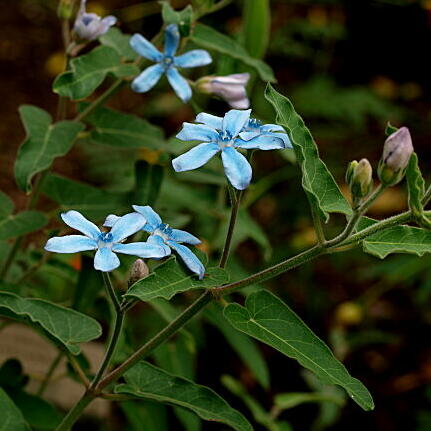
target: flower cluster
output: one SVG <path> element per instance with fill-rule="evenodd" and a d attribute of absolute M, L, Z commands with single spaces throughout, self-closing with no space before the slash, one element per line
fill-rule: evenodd
<path fill-rule="evenodd" d="M 181 131 L 177 134 L 177 138 L 186 141 L 198 141 L 203 142 L 172 161 L 173 169 L 178 172 L 196 169 L 204 165 L 216 154 L 221 152 L 222 161 L 226 175 L 233 187 L 240 190 L 247 188 L 250 183 L 252 175 L 252 169 L 247 159 L 236 149 L 254 149 L 267 150 L 291 148 L 291 144 L 289 138 L 282 127 L 274 124 L 263 124 L 254 118 L 250 118 L 251 110 L 230 110 L 223 118 L 204 113 L 197 114 L 196 123 L 184 123 Z"/>

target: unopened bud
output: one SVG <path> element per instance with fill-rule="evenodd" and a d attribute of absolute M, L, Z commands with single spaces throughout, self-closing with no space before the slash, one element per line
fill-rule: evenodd
<path fill-rule="evenodd" d="M 242 73 L 238 74 L 234 74 L 225 76 L 206 76 L 199 79 L 196 83 L 196 88 L 200 93 L 212 94 L 222 98 L 234 109 L 248 109 L 250 104 L 248 97 L 247 98 L 246 86 L 250 77 L 249 73 Z"/>
<path fill-rule="evenodd" d="M 129 286 L 144 278 L 148 276 L 150 272 L 148 267 L 146 263 L 145 263 L 143 259 L 137 259 L 133 264 L 130 271 L 130 275 L 129 280 L 128 282 Z"/>
<path fill-rule="evenodd" d="M 57 11 L 58 17 L 62 19 L 67 20 L 71 18 L 73 12 L 73 8 L 75 0 L 60 0 Z"/>
<path fill-rule="evenodd" d="M 402 127 L 390 135 L 386 140 L 384 146 L 382 158 L 379 164 L 378 173 L 380 179 L 383 185 L 388 186 L 394 185 L 401 181 L 405 174 L 405 170 L 408 164 L 410 157 L 414 150 L 410 133 L 407 127 Z"/>
<path fill-rule="evenodd" d="M 364 158 L 358 162 L 355 160 L 350 163 L 346 172 L 346 181 L 349 186 L 354 202 L 356 202 L 370 194 L 372 190 L 373 186 L 372 172 L 372 168 L 368 160 Z"/>

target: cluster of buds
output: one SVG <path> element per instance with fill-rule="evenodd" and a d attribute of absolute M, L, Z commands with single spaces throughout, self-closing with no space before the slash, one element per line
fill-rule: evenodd
<path fill-rule="evenodd" d="M 359 161 L 359 162 L 355 160 L 350 163 L 346 172 L 346 183 L 348 184 L 353 200 L 355 206 L 364 198 L 370 194 L 373 188 L 373 180 L 372 175 L 373 171 L 371 165 L 368 160 L 364 158 Z"/>

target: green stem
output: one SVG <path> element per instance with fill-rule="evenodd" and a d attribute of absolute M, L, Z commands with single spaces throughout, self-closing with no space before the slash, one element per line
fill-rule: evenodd
<path fill-rule="evenodd" d="M 314 205 L 310 205 L 313 222 L 314 228 L 316 233 L 318 244 L 324 244 L 326 240 L 322 224 L 322 222 L 318 213 Z"/>
<path fill-rule="evenodd" d="M 45 377 L 42 381 L 40 386 L 37 392 L 37 396 L 41 397 L 46 389 L 47 386 L 52 376 L 60 362 L 63 356 L 63 352 L 59 352 L 52 362 Z"/>
<path fill-rule="evenodd" d="M 106 290 L 114 306 L 116 313 L 122 312 L 121 307 L 121 306 L 114 288 L 113 286 L 108 272 L 102 272 L 102 274 Z"/>
<path fill-rule="evenodd" d="M 0 279 L 4 280 L 5 279 L 7 274 L 16 255 L 19 249 L 23 239 L 23 237 L 19 237 L 14 240 L 13 244 L 6 260 L 0 273 Z"/>
<path fill-rule="evenodd" d="M 73 425 L 80 416 L 85 408 L 95 399 L 95 395 L 87 390 L 78 402 L 68 413 L 63 419 L 59 426 L 57 427 L 55 431 L 69 431 Z"/>

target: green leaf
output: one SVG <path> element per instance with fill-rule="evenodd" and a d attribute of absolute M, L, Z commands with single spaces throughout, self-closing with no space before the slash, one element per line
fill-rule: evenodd
<path fill-rule="evenodd" d="M 420 220 L 423 216 L 423 209 L 422 200 L 424 196 L 425 192 L 425 182 L 424 180 L 418 164 L 418 158 L 416 153 L 412 153 L 406 171 L 406 177 L 408 188 L 408 199 L 409 207 L 412 213 L 415 218 Z"/>
<path fill-rule="evenodd" d="M 191 5 L 186 6 L 183 10 L 179 11 L 175 11 L 170 4 L 169 1 L 161 1 L 162 9 L 162 15 L 163 21 L 166 25 L 171 24 L 176 24 L 178 25 L 181 36 L 185 37 L 189 36 L 193 18 L 193 9 Z"/>
<path fill-rule="evenodd" d="M 261 60 L 251 57 L 248 53 L 239 43 L 227 36 L 205 25 L 198 23 L 195 27 L 190 39 L 197 45 L 208 50 L 212 50 L 239 60 L 245 64 L 255 68 L 263 81 L 276 82 L 276 80 L 271 67 Z"/>
<path fill-rule="evenodd" d="M 277 115 L 276 122 L 287 129 L 294 148 L 297 159 L 302 171 L 302 185 L 309 199 L 311 205 L 316 208 L 321 217 L 327 222 L 329 219 L 329 213 L 335 212 L 351 215 L 352 211 L 349 204 L 342 194 L 332 175 L 325 164 L 319 157 L 318 149 L 310 132 L 304 123 L 302 119 L 296 112 L 291 102 L 284 96 L 279 93 L 268 83 L 265 93 L 265 97 L 273 106 Z"/>
<path fill-rule="evenodd" d="M 130 287 L 125 295 L 127 297 L 133 297 L 145 302 L 157 298 L 163 298 L 168 300 L 178 293 L 193 289 L 204 289 L 219 286 L 228 282 L 229 278 L 225 270 L 217 267 L 207 269 L 203 279 L 199 280 L 196 275 L 182 265 L 178 264 L 175 256 L 171 256 L 167 261 L 160 265 L 147 277 L 135 283 Z"/>
<path fill-rule="evenodd" d="M 368 391 L 360 381 L 350 376 L 347 370 L 335 357 L 330 350 L 306 325 L 292 310 L 277 297 L 268 291 L 259 291 L 248 296 L 245 307 L 235 304 L 230 304 L 224 309 L 224 314 L 228 321 L 237 329 L 271 346 L 287 356 L 297 360 L 302 366 L 314 372 L 323 381 L 343 387 L 349 394 L 351 398 L 365 410 L 370 410 L 374 408 L 374 403 Z"/>
<path fill-rule="evenodd" d="M 128 394 L 164 403 L 189 409 L 205 420 L 221 422 L 230 426 L 237 431 L 252 431 L 252 427 L 242 415 L 242 414 L 232 408 L 217 394 L 212 390 L 206 387 L 196 384 L 189 380 L 172 375 L 144 361 L 141 361 L 123 375 L 127 383 L 118 385 L 114 388 L 116 393 Z"/>
<path fill-rule="evenodd" d="M 31 181 L 34 175 L 50 167 L 55 158 L 62 156 L 68 153 L 79 133 L 84 129 L 84 124 L 72 121 L 61 121 L 52 125 L 52 117 L 45 111 L 35 106 L 25 105 L 19 108 L 20 115 L 26 131 L 27 135 L 19 150 L 15 164 L 15 175 L 16 181 L 20 189 L 24 191 L 29 192 L 31 188 Z"/>
<path fill-rule="evenodd" d="M 14 209 L 14 205 L 12 200 L 4 192 L 0 191 L 0 220 L 1 220 L 7 217 L 12 213 Z"/>
<path fill-rule="evenodd" d="M 254 1 L 244 3 L 244 11 L 243 16 L 244 24 L 243 33 L 245 48 L 254 58 L 263 58 L 267 49 L 271 32 L 271 17 L 270 0 L 252 0 Z"/>
<path fill-rule="evenodd" d="M 0 240 L 5 240 L 18 237 L 38 230 L 42 228 L 47 224 L 48 220 L 44 214 L 38 211 L 24 211 L 15 215 L 10 215 L 0 221 Z"/>
<path fill-rule="evenodd" d="M 85 120 L 95 128 L 91 132 L 91 139 L 95 142 L 102 144 L 125 148 L 134 148 L 165 149 L 163 131 L 158 127 L 152 125 L 148 122 L 136 116 L 119 112 L 108 108 L 99 108 L 89 115 Z"/>
<path fill-rule="evenodd" d="M 105 217 L 108 213 L 119 213 L 124 212 L 130 209 L 130 203 L 127 194 L 110 193 L 102 189 L 59 176 L 51 174 L 47 176 L 42 186 L 42 190 L 47 196 L 60 205 L 61 210 L 65 210 L 74 209 L 81 212 L 87 217 L 96 219 Z"/>
<path fill-rule="evenodd" d="M 24 418 L 21 412 L 13 402 L 2 388 L 0 388 L 0 409 L 1 413 L 0 418 L 0 431 L 31 431 L 30 427 Z"/>
<path fill-rule="evenodd" d="M 131 200 L 138 205 L 147 205 L 154 206 L 155 203 L 159 195 L 164 175 L 164 170 L 162 166 L 158 165 L 150 164 L 142 160 L 136 162 L 135 169 L 136 182 L 134 196 Z"/>
<path fill-rule="evenodd" d="M 98 322 L 91 318 L 74 310 L 63 307 L 43 300 L 32 298 L 23 298 L 12 293 L 4 292 L 0 292 L 0 315 L 15 319 L 31 325 L 40 330 L 52 341 L 58 345 L 67 349 L 73 354 L 79 354 L 80 350 L 78 343 L 87 342 L 97 338 L 101 335 L 102 331 Z"/>
<path fill-rule="evenodd" d="M 344 398 L 335 396 L 321 392 L 293 392 L 287 393 L 277 394 L 274 399 L 274 404 L 279 410 L 284 410 L 296 407 L 305 403 L 317 403 L 330 402 L 343 406 L 345 402 Z"/>
<path fill-rule="evenodd" d="M 123 78 L 139 74 L 139 68 L 134 64 L 126 64 L 121 62 L 121 56 L 115 49 L 108 46 L 99 46 L 87 54 L 78 57 L 72 60 L 70 64 L 72 71 L 66 72 L 58 76 L 54 82 L 53 87 L 53 91 L 61 96 L 69 98 L 73 100 L 83 99 L 91 95 L 99 86 L 104 80 L 108 74 L 112 74 L 118 78 Z"/>
<path fill-rule="evenodd" d="M 382 259 L 393 253 L 403 253 L 414 254 L 418 256 L 422 256 L 426 253 L 431 253 L 431 231 L 429 230 L 414 227 L 404 226 L 397 226 L 380 231 L 364 239 L 362 243 L 364 251 Z"/>
<path fill-rule="evenodd" d="M 123 34 L 120 29 L 116 27 L 112 27 L 108 32 L 99 37 L 100 44 L 113 48 L 120 56 L 126 60 L 133 61 L 137 60 L 140 56 L 131 48 L 130 43 L 131 35 Z"/>
<path fill-rule="evenodd" d="M 217 304 L 211 304 L 204 310 L 205 316 L 209 322 L 221 332 L 226 340 L 252 372 L 258 381 L 265 389 L 269 389 L 269 371 L 265 361 L 261 353 L 255 344 L 252 339 L 237 330 L 228 324 Z"/>
<path fill-rule="evenodd" d="M 120 402 L 119 404 L 132 428 L 133 431 L 163 431 L 168 430 L 168 424 L 166 407 L 158 403 L 145 401 L 134 402 L 134 401 Z"/>

